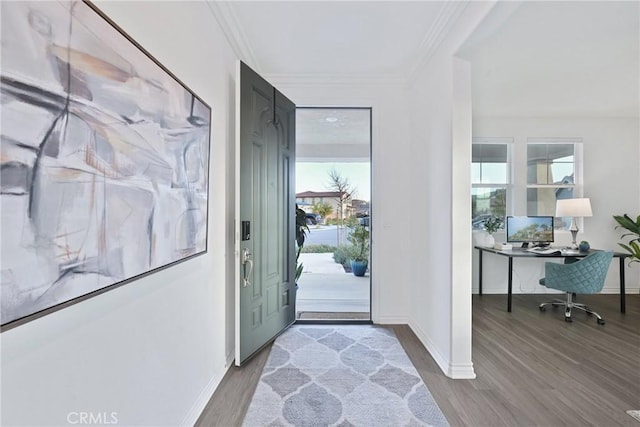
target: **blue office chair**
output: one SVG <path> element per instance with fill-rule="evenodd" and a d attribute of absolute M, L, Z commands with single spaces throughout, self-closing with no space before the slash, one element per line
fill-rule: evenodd
<path fill-rule="evenodd" d="M 567 296 L 566 301 L 560 300 L 540 304 L 539 311 L 545 311 L 547 305 L 565 306 L 565 321 L 572 322 L 571 314 L 573 308 L 585 311 L 587 314 L 594 315 L 597 319 L 597 323 L 601 325 L 605 323 L 601 316 L 585 305 L 573 302 L 573 294 L 594 294 L 601 291 L 612 259 L 613 253 L 609 251 L 600 251 L 591 254 L 575 262 L 568 264 L 562 264 L 549 262 L 545 262 L 545 277 L 540 280 L 540 284 L 549 288 L 565 291 Z"/>

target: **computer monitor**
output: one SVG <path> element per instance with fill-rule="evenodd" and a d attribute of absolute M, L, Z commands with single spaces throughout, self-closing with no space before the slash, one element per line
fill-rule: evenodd
<path fill-rule="evenodd" d="M 536 246 L 544 246 L 554 241 L 554 217 L 550 216 L 508 216 L 506 222 L 506 232 L 507 242 L 512 243 L 522 243 L 522 247 L 528 247 L 529 243 L 533 243 Z"/>

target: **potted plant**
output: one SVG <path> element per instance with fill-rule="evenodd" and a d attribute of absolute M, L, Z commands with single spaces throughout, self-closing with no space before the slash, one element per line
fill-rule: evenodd
<path fill-rule="evenodd" d="M 623 238 L 630 236 L 633 238 L 627 243 L 619 243 L 619 245 L 631 254 L 630 263 L 635 262 L 640 262 L 640 215 L 638 215 L 635 221 L 626 214 L 621 215 L 623 216 L 615 215 L 612 217 L 620 224 L 615 228 L 623 228 L 629 231 L 620 237 Z"/>
<path fill-rule="evenodd" d="M 492 215 L 483 221 L 483 226 L 484 230 L 488 233 L 488 235 L 485 240 L 485 246 L 493 247 L 495 243 L 495 239 L 493 235 L 495 232 L 503 228 L 504 224 L 504 218 L 498 216 Z"/>
<path fill-rule="evenodd" d="M 349 227 L 351 228 L 351 232 L 348 237 L 349 242 L 352 244 L 352 251 L 350 255 L 352 272 L 356 276 L 364 276 L 368 266 L 369 254 L 369 238 L 370 234 L 368 228 L 357 223 Z"/>
<path fill-rule="evenodd" d="M 305 211 L 299 208 L 296 203 L 296 220 L 295 229 L 296 243 L 298 248 L 296 254 L 296 259 L 295 282 L 297 287 L 298 280 L 303 272 L 303 264 L 299 261 L 299 257 L 305 241 L 307 232 L 309 232 L 309 230 L 306 219 L 306 215 Z"/>

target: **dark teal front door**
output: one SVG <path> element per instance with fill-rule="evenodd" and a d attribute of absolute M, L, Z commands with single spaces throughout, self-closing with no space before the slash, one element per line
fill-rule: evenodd
<path fill-rule="evenodd" d="M 237 99 L 237 179 L 239 183 L 236 219 L 236 255 L 237 259 L 236 304 L 236 366 L 241 364 L 295 321 L 295 240 L 294 236 L 295 214 L 295 105 L 265 80 L 240 61 L 238 75 L 239 89 Z"/>

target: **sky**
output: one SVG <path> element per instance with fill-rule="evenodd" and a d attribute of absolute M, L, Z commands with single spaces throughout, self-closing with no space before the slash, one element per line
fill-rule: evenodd
<path fill-rule="evenodd" d="M 333 168 L 340 173 L 343 177 L 347 178 L 350 183 L 356 190 L 352 198 L 363 200 L 370 201 L 371 188 L 370 187 L 370 162 L 344 163 L 336 163 L 296 162 L 296 193 L 307 191 L 331 191 L 330 186 L 329 171 Z"/>

